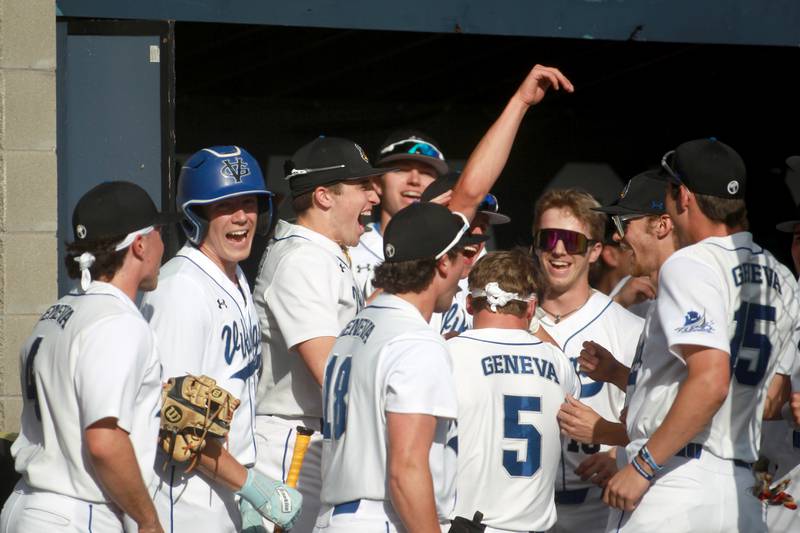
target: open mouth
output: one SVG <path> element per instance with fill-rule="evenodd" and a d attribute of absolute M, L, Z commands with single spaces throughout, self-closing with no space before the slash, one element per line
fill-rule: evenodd
<path fill-rule="evenodd" d="M 413 202 L 419 201 L 421 197 L 421 193 L 417 191 L 406 191 L 401 193 L 402 197 L 409 200 Z"/>
<path fill-rule="evenodd" d="M 361 212 L 358 217 L 358 223 L 361 230 L 363 231 L 366 225 L 372 221 L 372 213 L 370 208 Z"/>
<path fill-rule="evenodd" d="M 568 270 L 571 265 L 569 262 L 562 261 L 550 259 L 548 263 L 552 270 L 559 272 L 564 272 Z"/>
<path fill-rule="evenodd" d="M 226 239 L 233 242 L 238 243 L 242 243 L 246 241 L 249 231 L 247 230 L 239 230 L 226 233 Z"/>

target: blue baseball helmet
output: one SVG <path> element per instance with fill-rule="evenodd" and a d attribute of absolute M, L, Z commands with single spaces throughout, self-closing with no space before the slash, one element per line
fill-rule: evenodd
<path fill-rule="evenodd" d="M 225 199 L 245 195 L 257 195 L 259 202 L 259 220 L 256 228 L 258 233 L 267 233 L 271 227 L 273 193 L 266 188 L 264 178 L 258 163 L 250 153 L 238 146 L 213 146 L 199 151 L 192 155 L 182 167 L 178 181 L 177 204 L 183 216 L 182 227 L 188 239 L 195 244 L 200 244 L 207 232 L 208 222 L 195 206 L 206 205 Z"/>

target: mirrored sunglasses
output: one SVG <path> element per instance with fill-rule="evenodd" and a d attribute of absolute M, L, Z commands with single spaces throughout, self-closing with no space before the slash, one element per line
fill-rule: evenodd
<path fill-rule="evenodd" d="M 497 198 L 492 194 L 488 193 L 478 207 L 477 211 L 485 211 L 493 213 L 497 213 L 499 210 L 499 206 Z"/>
<path fill-rule="evenodd" d="M 598 241 L 590 239 L 581 233 L 564 229 L 541 229 L 536 233 L 534 245 L 539 251 L 551 251 L 556 247 L 558 242 L 562 241 L 565 249 L 568 254 L 575 254 L 580 255 L 585 254 L 589 246 Z"/>
<path fill-rule="evenodd" d="M 392 143 L 381 149 L 380 154 L 385 155 L 395 153 L 405 153 L 413 155 L 423 155 L 441 160 L 445 160 L 443 154 L 433 145 L 420 139 L 414 138 L 409 138 Z"/>

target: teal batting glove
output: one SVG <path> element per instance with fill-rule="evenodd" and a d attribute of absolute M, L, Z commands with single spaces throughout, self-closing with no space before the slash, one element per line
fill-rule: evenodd
<path fill-rule="evenodd" d="M 242 533 L 267 533 L 266 529 L 263 525 L 263 518 L 259 512 L 246 499 L 242 498 L 239 501 L 239 507 L 242 520 Z"/>
<path fill-rule="evenodd" d="M 290 530 L 299 516 L 302 505 L 302 495 L 296 490 L 282 483 L 268 478 L 251 467 L 248 471 L 247 480 L 237 494 L 246 501 L 262 516 L 285 530 Z"/>

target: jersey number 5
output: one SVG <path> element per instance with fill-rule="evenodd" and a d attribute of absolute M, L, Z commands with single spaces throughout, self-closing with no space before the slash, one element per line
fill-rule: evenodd
<path fill-rule="evenodd" d="M 333 435 L 333 439 L 339 439 L 345 431 L 347 411 L 346 397 L 349 389 L 349 384 L 351 364 L 351 357 L 346 355 L 336 373 L 336 366 L 338 356 L 334 355 L 329 362 L 325 372 L 323 416 L 323 439 L 330 439 Z M 332 421 L 328 409 L 332 395 L 333 406 Z M 335 383 L 333 377 L 335 372 L 336 374 Z"/>
<path fill-rule="evenodd" d="M 510 475 L 516 477 L 531 477 L 538 471 L 541 465 L 541 433 L 531 424 L 520 424 L 520 411 L 541 412 L 541 397 L 517 396 L 504 395 L 504 439 L 524 439 L 526 443 L 526 457 L 524 461 L 518 460 L 519 455 L 516 450 L 503 450 L 503 466 Z"/>
<path fill-rule="evenodd" d="M 767 335 L 755 332 L 756 320 L 775 323 L 776 317 L 776 307 L 747 302 L 743 302 L 733 317 L 736 323 L 735 333 L 731 343 L 731 369 L 739 383 L 754 386 L 760 384 L 764 377 L 772 349 L 772 344 Z"/>

